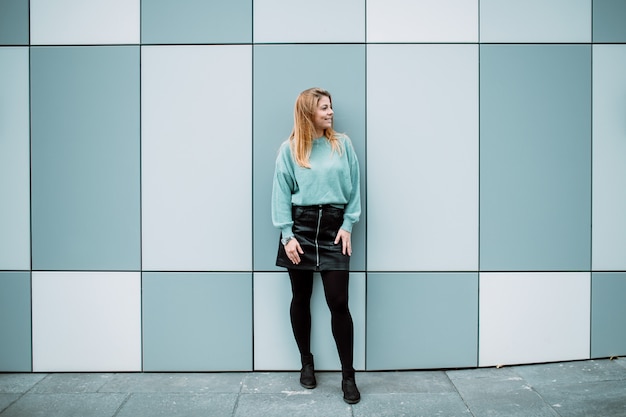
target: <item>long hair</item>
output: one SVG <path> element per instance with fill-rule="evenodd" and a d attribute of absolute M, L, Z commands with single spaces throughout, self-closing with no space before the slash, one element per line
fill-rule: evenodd
<path fill-rule="evenodd" d="M 300 93 L 296 100 L 294 111 L 294 126 L 289 141 L 293 157 L 298 165 L 305 168 L 310 168 L 309 158 L 312 150 L 313 140 L 318 139 L 314 136 L 316 132 L 313 119 L 318 107 L 319 101 L 322 97 L 328 97 L 332 105 L 332 99 L 329 92 L 320 88 L 310 88 Z M 330 143 L 333 150 L 341 154 L 341 144 L 332 126 L 324 130 L 324 135 Z"/>

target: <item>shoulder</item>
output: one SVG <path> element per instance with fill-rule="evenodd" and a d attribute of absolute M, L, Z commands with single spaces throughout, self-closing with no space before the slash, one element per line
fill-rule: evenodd
<path fill-rule="evenodd" d="M 281 155 L 291 155 L 291 151 L 290 140 L 288 139 L 284 141 L 283 141 L 279 147 L 278 150 L 278 154 Z"/>
<path fill-rule="evenodd" d="M 348 135 L 347 135 L 343 133 L 337 133 L 336 136 L 339 141 L 344 149 L 346 149 L 352 152 L 354 151 L 354 148 L 351 140 Z"/>
<path fill-rule="evenodd" d="M 283 141 L 279 147 L 278 150 L 276 158 L 277 158 L 277 163 L 286 164 L 290 164 L 292 160 L 292 153 L 290 143 L 291 142 L 287 139 L 287 140 Z"/>

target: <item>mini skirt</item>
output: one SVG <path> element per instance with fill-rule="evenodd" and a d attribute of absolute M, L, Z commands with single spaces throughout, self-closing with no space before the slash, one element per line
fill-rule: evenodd
<path fill-rule="evenodd" d="M 294 222 L 292 230 L 304 253 L 300 255 L 301 262 L 295 266 L 289 259 L 282 244 L 279 239 L 276 266 L 292 269 L 317 271 L 340 270 L 349 270 L 350 256 L 342 254 L 342 243 L 335 244 L 334 241 L 343 222 L 344 209 L 331 205 L 316 205 L 312 206 L 292 206 L 292 218 Z"/>

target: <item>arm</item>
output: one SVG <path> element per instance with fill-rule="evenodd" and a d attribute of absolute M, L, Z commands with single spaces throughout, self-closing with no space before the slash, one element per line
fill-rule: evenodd
<path fill-rule="evenodd" d="M 344 211 L 344 220 L 335 240 L 334 244 L 342 243 L 342 254 L 351 256 L 352 252 L 351 243 L 351 237 L 352 227 L 359 219 L 361 211 L 360 192 L 360 175 L 358 161 L 356 154 L 350 140 L 346 137 L 344 144 L 350 171 L 351 193 L 347 204 Z"/>
<path fill-rule="evenodd" d="M 293 222 L 291 208 L 291 197 L 296 187 L 288 142 L 282 144 L 276 160 L 272 191 L 271 208 L 272 219 L 273 225 L 281 230 L 281 235 L 285 238 L 293 236 L 292 228 Z"/>

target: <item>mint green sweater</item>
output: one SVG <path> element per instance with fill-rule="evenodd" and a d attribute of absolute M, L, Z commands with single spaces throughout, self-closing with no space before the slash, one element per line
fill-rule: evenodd
<path fill-rule="evenodd" d="M 292 156 L 288 139 L 281 145 L 276 162 L 272 195 L 272 219 L 274 226 L 280 229 L 283 237 L 293 236 L 292 228 L 293 224 L 291 205 L 305 206 L 323 204 L 345 205 L 344 220 L 341 228 L 352 233 L 352 227 L 359 219 L 361 211 L 358 160 L 350 139 L 344 135 L 340 135 L 339 139 L 343 149 L 341 155 L 333 151 L 329 142 L 325 137 L 315 138 L 309 161 L 312 168 L 304 168 L 298 165 Z"/>

